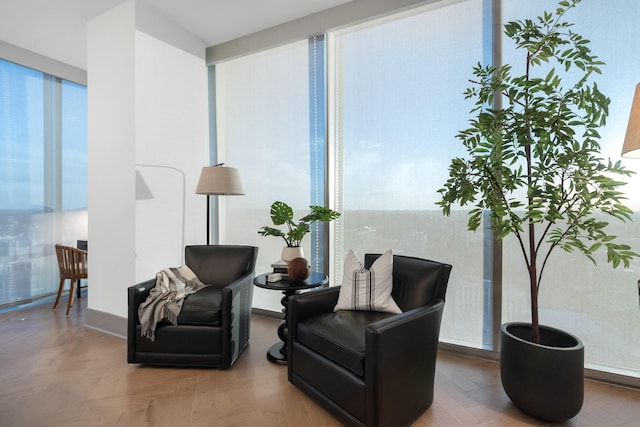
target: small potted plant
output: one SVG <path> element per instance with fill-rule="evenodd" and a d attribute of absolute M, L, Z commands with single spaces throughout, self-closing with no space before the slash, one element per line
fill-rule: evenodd
<path fill-rule="evenodd" d="M 286 231 L 274 227 L 268 226 L 263 227 L 257 232 L 263 236 L 274 236 L 281 237 L 286 243 L 282 253 L 282 260 L 287 261 L 304 256 L 301 246 L 302 239 L 310 230 L 311 224 L 316 221 L 329 222 L 339 217 L 340 213 L 321 206 L 310 206 L 311 212 L 297 221 L 294 221 L 294 213 L 292 208 L 284 202 L 276 201 L 271 205 L 270 212 L 271 220 L 275 226 L 286 225 Z"/>
<path fill-rule="evenodd" d="M 467 228 L 475 231 L 481 224 L 484 212 L 488 211 L 495 237 L 501 239 L 511 236 L 517 240 L 528 279 L 531 309 L 531 323 L 512 323 L 501 326 L 501 382 L 510 399 L 524 411 L 539 418 L 551 421 L 563 421 L 576 415 L 583 403 L 584 348 L 581 340 L 566 332 L 539 324 L 538 297 L 544 271 L 550 256 L 558 249 L 581 253 L 595 263 L 594 253 L 598 250 L 606 250 L 608 262 L 615 267 L 628 264 L 638 255 L 607 232 L 607 217 L 623 221 L 630 220 L 632 211 L 623 204 L 625 196 L 621 189 L 626 183 L 618 177 L 632 174 L 618 162 L 606 161 L 600 155 L 599 128 L 605 125 L 610 101 L 599 89 L 593 78 L 603 63 L 589 50 L 589 41 L 574 32 L 563 16 L 581 0 L 560 1 L 554 12 L 546 12 L 537 18 L 510 22 L 504 25 L 505 35 L 514 41 L 516 50 L 522 53 L 522 75 L 514 75 L 512 65 L 474 67 L 472 85 L 464 94 L 475 102 L 469 128 L 456 135 L 466 148 L 467 157 L 452 159 L 449 169 L 449 178 L 440 192 L 442 198 L 439 204 L 447 216 L 454 205 L 472 205 Z"/>

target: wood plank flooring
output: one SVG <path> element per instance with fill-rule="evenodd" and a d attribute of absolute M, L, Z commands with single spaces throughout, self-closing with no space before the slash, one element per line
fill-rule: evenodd
<path fill-rule="evenodd" d="M 292 427 L 339 426 L 337 421 L 288 382 L 285 368 L 266 361 L 265 352 L 277 339 L 277 319 L 253 315 L 250 345 L 231 369 L 159 368 L 126 364 L 126 340 L 84 327 L 85 297 L 75 303 L 70 317 L 65 316 L 64 310 L 51 311 L 52 303 L 0 314 L 0 427 L 95 426 L 288 426 Z M 501 388 L 498 363 L 442 352 L 438 360 L 434 405 L 413 425 L 446 427 L 467 426 L 541 426 L 548 425 L 520 413 L 508 400 Z M 584 407 L 578 416 L 564 424 L 568 426 L 600 427 L 640 426 L 640 391 L 587 380 Z"/>

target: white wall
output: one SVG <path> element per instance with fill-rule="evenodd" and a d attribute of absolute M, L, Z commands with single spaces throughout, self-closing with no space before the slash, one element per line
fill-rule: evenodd
<path fill-rule="evenodd" d="M 205 45 L 181 29 L 163 20 L 163 26 L 168 30 L 161 40 L 155 32 L 153 37 L 139 29 L 139 22 L 148 24 L 158 16 L 148 11 L 137 0 L 130 0 L 88 22 L 89 223 L 91 291 L 88 296 L 87 325 L 122 335 L 126 334 L 127 288 L 140 281 L 151 277 L 161 268 L 179 265 L 182 261 L 182 241 L 187 244 L 203 243 L 205 239 L 205 198 L 194 194 L 200 170 L 208 162 L 207 73 L 204 59 Z M 153 199 L 136 201 L 135 182 L 136 168 L 154 195 Z M 176 34 L 181 34 L 177 48 L 170 41 Z M 183 205 L 185 232 L 182 238 Z M 184 51 L 185 41 L 190 42 L 190 48 Z"/>
<path fill-rule="evenodd" d="M 91 283 L 91 293 L 88 297 L 88 307 L 94 310 L 126 317 L 126 285 L 132 282 L 135 276 L 135 197 L 134 191 L 135 137 L 135 25 L 134 4 L 127 2 L 88 22 L 88 175 L 89 239 L 91 247 L 90 271 Z"/>
<path fill-rule="evenodd" d="M 137 166 L 148 185 L 155 199 L 136 201 L 136 244 L 137 259 L 136 272 L 136 282 L 153 277 L 161 268 L 181 265 L 184 251 L 184 244 L 205 244 L 206 208 L 205 196 L 194 194 L 201 168 L 208 165 L 207 71 L 203 59 L 192 55 L 144 33 L 137 31 L 136 38 L 136 164 L 165 166 L 163 167 Z M 185 204 L 185 234 L 182 240 L 183 196 Z"/>

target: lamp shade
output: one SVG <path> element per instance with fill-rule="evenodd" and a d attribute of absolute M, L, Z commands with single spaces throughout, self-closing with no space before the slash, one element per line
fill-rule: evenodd
<path fill-rule="evenodd" d="M 219 165 L 203 167 L 201 173 L 196 189 L 196 194 L 215 195 L 244 195 L 243 187 L 237 169 Z"/>
<path fill-rule="evenodd" d="M 635 158 L 640 158 L 640 84 L 637 84 L 635 92 L 625 138 L 622 153 L 622 157 Z"/>

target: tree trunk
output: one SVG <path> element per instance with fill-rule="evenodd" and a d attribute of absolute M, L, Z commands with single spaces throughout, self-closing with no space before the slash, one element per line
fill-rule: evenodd
<path fill-rule="evenodd" d="M 537 276 L 537 272 L 534 260 L 535 260 L 535 254 L 532 257 L 532 264 L 529 268 L 530 290 L 531 314 L 531 324 L 532 332 L 531 330 L 532 338 L 533 342 L 539 344 L 540 342 L 539 320 L 538 315 L 538 295 Z"/>

